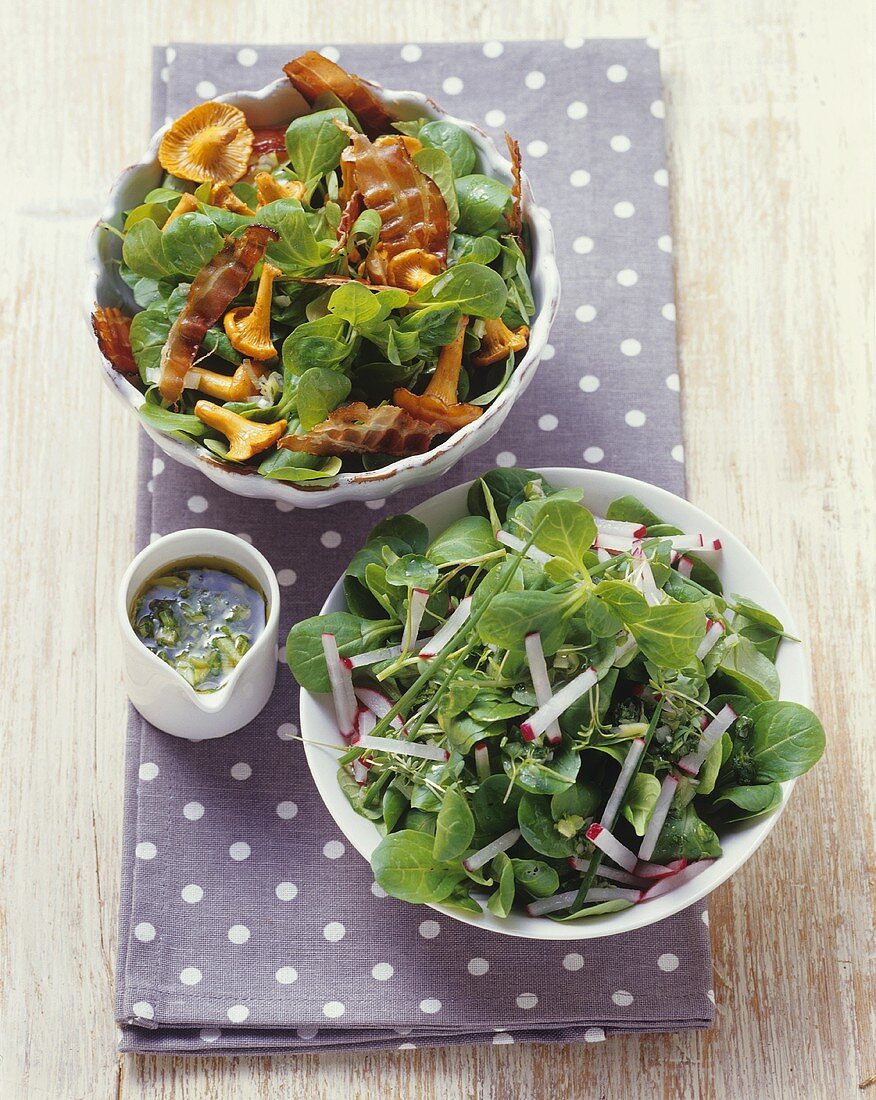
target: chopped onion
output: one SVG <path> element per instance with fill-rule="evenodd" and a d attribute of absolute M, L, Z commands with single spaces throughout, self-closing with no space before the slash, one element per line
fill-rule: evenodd
<path fill-rule="evenodd" d="M 599 534 L 627 536 L 636 539 L 644 538 L 647 534 L 647 526 L 633 522 L 606 519 L 601 517 L 593 516 Z"/>
<path fill-rule="evenodd" d="M 521 836 L 521 831 L 517 829 L 512 829 L 498 837 L 493 841 L 474 853 L 463 861 L 464 868 L 469 871 L 474 871 L 483 866 L 498 854 L 507 850 L 513 846 Z"/>
<path fill-rule="evenodd" d="M 496 535 L 496 540 L 506 546 L 518 552 L 523 551 L 526 544 L 523 540 L 503 530 L 499 530 Z M 525 551 L 525 556 L 541 564 L 544 564 L 551 560 L 551 556 L 533 545 L 530 545 Z"/>
<path fill-rule="evenodd" d="M 688 865 L 674 874 L 659 880 L 642 894 L 640 901 L 646 902 L 663 895 L 671 891 L 694 878 L 707 869 L 714 862 L 714 858 L 703 858 Z"/>
<path fill-rule="evenodd" d="M 525 639 L 525 648 L 534 690 L 539 707 L 545 707 L 552 698 L 552 691 L 540 635 L 536 632 L 527 635 Z M 553 719 L 546 727 L 545 734 L 548 743 L 555 744 L 561 740 L 562 736 L 557 720 Z M 530 740 L 535 739 L 536 734 L 529 738 L 524 730 L 524 738 Z"/>
<path fill-rule="evenodd" d="M 638 855 L 640 861 L 646 862 L 651 859 L 677 789 L 679 780 L 676 776 L 670 774 L 664 778 L 661 789 L 647 827 Z"/>
<path fill-rule="evenodd" d="M 607 856 L 630 873 L 634 873 L 638 861 L 636 855 L 618 840 L 614 835 L 601 825 L 597 823 L 593 823 L 586 832 L 586 837 Z"/>
<path fill-rule="evenodd" d="M 704 637 L 695 654 L 698 659 L 703 660 L 707 654 L 711 651 L 724 632 L 725 628 L 722 622 L 716 620 L 710 623 Z"/>
<path fill-rule="evenodd" d="M 475 746 L 474 755 L 475 767 L 478 778 L 483 781 L 489 777 L 490 773 L 490 766 L 489 751 L 486 743 L 481 743 Z"/>
<path fill-rule="evenodd" d="M 335 636 L 330 633 L 322 633 L 322 644 L 332 692 L 338 728 L 342 735 L 348 739 L 356 732 L 356 722 L 357 702 L 350 670 L 340 656 Z"/>
<path fill-rule="evenodd" d="M 429 744 L 389 738 L 369 736 L 361 736 L 356 743 L 361 748 L 443 762 L 449 758 L 449 753 L 441 747 Z"/>
<path fill-rule="evenodd" d="M 358 700 L 379 719 L 385 718 L 394 706 L 393 701 L 383 693 L 373 688 L 357 687 L 354 692 Z M 404 722 L 400 715 L 396 715 L 390 721 L 391 726 L 400 732 L 404 730 Z"/>
<path fill-rule="evenodd" d="M 408 612 L 401 642 L 401 652 L 407 652 L 412 648 L 412 644 L 417 637 L 429 596 L 428 591 L 420 588 L 414 588 L 410 594 Z"/>
<path fill-rule="evenodd" d="M 706 757 L 712 748 L 737 718 L 737 712 L 727 703 L 716 716 L 702 731 L 699 742 L 695 750 L 677 762 L 677 767 L 682 771 L 691 776 L 696 776 Z"/>
<path fill-rule="evenodd" d="M 471 613 L 472 597 L 465 597 L 439 630 L 430 638 L 425 641 L 419 651 L 419 657 L 424 658 L 430 658 L 436 656 L 455 636 L 466 622 Z"/>
<path fill-rule="evenodd" d="M 552 721 L 556 719 L 596 684 L 598 676 L 595 669 L 591 666 L 568 683 L 553 695 L 547 704 L 535 711 L 526 722 L 521 724 L 521 731 L 525 740 L 532 740 L 545 731 Z"/>
<path fill-rule="evenodd" d="M 619 810 L 633 773 L 636 768 L 645 748 L 645 743 L 643 739 L 637 737 L 631 743 L 617 780 L 604 809 L 600 822 L 604 828 L 611 828 Z"/>

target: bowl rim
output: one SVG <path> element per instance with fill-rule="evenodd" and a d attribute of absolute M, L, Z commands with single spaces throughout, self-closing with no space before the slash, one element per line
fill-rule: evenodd
<path fill-rule="evenodd" d="M 443 442 L 421 454 L 403 457 L 375 471 L 341 472 L 322 483 L 296 483 L 260 478 L 252 469 L 237 469 L 194 441 L 188 443 L 148 428 L 147 432 L 171 457 L 193 466 L 209 476 L 219 473 L 246 496 L 258 496 L 301 505 L 318 497 L 349 499 L 359 489 L 396 491 L 404 487 L 405 476 L 424 469 L 457 451 L 456 460 L 473 448 L 482 434 L 489 438 L 494 422 L 497 430 L 532 379 L 542 357 L 559 306 L 560 281 L 553 230 L 545 209 L 537 204 L 528 175 L 521 170 L 521 197 L 523 214 L 529 225 L 532 240 L 538 243 L 538 264 L 543 284 L 543 303 L 531 320 L 529 345 L 504 389 L 478 419 L 457 430 Z M 88 274 L 84 304 L 85 320 L 91 332 L 91 313 L 98 300 L 98 287 L 105 268 L 100 251 L 101 226 L 121 214 L 121 196 L 129 181 L 144 169 L 155 168 L 161 139 L 171 124 L 167 122 L 155 131 L 142 157 L 121 172 L 110 189 L 100 216 L 89 234 L 86 254 Z M 382 102 L 413 105 L 427 115 L 447 121 L 478 137 L 478 150 L 489 157 L 491 170 L 510 175 L 511 163 L 499 150 L 493 138 L 474 122 L 456 117 L 430 97 L 413 90 L 393 90 L 368 79 L 367 83 Z M 282 76 L 255 90 L 240 89 L 214 97 L 212 101 L 232 103 L 246 112 L 246 104 L 259 104 L 288 93 L 292 84 Z M 124 375 L 114 369 L 98 351 L 104 378 L 118 397 L 136 412 L 144 402 L 144 395 Z M 272 492 L 248 493 L 243 487 L 268 480 Z"/>
<path fill-rule="evenodd" d="M 497 918 L 487 911 L 478 917 L 442 904 L 425 903 L 429 908 L 468 925 L 515 938 L 567 941 L 602 938 L 650 926 L 696 904 L 733 875 L 761 846 L 786 808 L 796 780 L 782 782 L 782 801 L 773 811 L 753 819 L 730 835 L 745 831 L 748 843 L 736 854 L 719 856 L 708 868 L 682 886 L 646 904 L 577 922 L 561 923 L 544 918 L 517 917 L 520 927 L 510 918 Z M 731 553 L 747 571 L 755 572 L 771 597 L 769 607 L 779 616 L 788 632 L 800 638 L 799 649 L 785 652 L 798 654 L 794 676 L 782 680 L 781 699 L 789 696 L 807 706 L 811 703 L 811 673 L 806 644 L 790 608 L 766 569 L 740 539 L 697 505 L 661 487 L 622 474 L 579 467 L 533 467 L 534 471 L 562 485 L 565 479 L 584 488 L 586 502 L 587 486 L 609 488 L 614 496 L 645 492 L 645 503 L 666 506 L 669 520 L 678 509 L 691 512 L 723 541 L 723 554 Z M 346 801 L 335 780 L 327 792 L 318 777 L 315 754 L 328 751 L 309 741 L 306 730 L 324 719 L 327 696 L 316 696 L 302 688 L 300 692 L 299 722 L 305 754 L 314 784 L 334 821 L 346 838 L 366 860 L 381 838 L 372 822 L 359 816 Z M 449 496 L 459 495 L 461 502 L 472 481 L 467 481 L 432 496 L 409 511 L 416 517 L 438 505 Z M 343 599 L 343 575 L 330 591 L 319 613 L 337 609 L 334 605 Z M 342 817 L 351 821 L 351 813 L 360 832 L 351 835 Z M 323 740 L 319 731 L 313 741 Z"/>

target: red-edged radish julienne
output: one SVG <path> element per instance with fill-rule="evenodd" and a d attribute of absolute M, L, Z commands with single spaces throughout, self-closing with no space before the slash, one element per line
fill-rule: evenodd
<path fill-rule="evenodd" d="M 325 632 L 322 636 L 322 645 L 334 703 L 336 720 L 340 733 L 348 739 L 356 732 L 356 721 L 357 703 L 350 670 L 339 653 L 335 635 Z"/>
<path fill-rule="evenodd" d="M 539 707 L 547 706 L 552 697 L 552 692 L 540 634 L 536 632 L 527 635 L 525 639 L 525 651 L 535 694 Z M 548 743 L 555 744 L 561 740 L 562 734 L 557 720 L 553 719 L 545 728 L 545 737 Z"/>
<path fill-rule="evenodd" d="M 640 901 L 644 903 L 666 894 L 676 889 L 683 884 L 696 877 L 714 863 L 714 858 L 704 858 L 688 864 L 673 874 L 659 879 L 642 894 Z"/>
<path fill-rule="evenodd" d="M 474 871 L 483 866 L 501 852 L 507 851 L 520 839 L 521 833 L 520 829 L 512 829 L 501 835 L 493 841 L 463 860 L 463 867 L 469 871 Z"/>
<path fill-rule="evenodd" d="M 646 862 L 650 861 L 653 854 L 678 786 L 678 779 L 674 775 L 668 774 L 664 779 L 641 845 L 639 849 L 638 857 L 640 861 Z"/>
<path fill-rule="evenodd" d="M 383 719 L 390 713 L 393 707 L 393 701 L 383 693 L 373 688 L 363 687 L 356 687 L 355 694 L 360 703 L 375 715 L 377 719 Z M 390 720 L 390 725 L 401 733 L 404 728 L 404 721 L 401 716 L 397 715 Z"/>
<path fill-rule="evenodd" d="M 434 761 L 443 762 L 450 758 L 447 750 L 436 745 L 369 735 L 360 737 L 356 743 L 357 748 L 373 750 Z"/>
<path fill-rule="evenodd" d="M 731 705 L 726 704 L 711 721 L 703 729 L 697 746 L 695 750 L 678 761 L 677 766 L 679 770 L 691 776 L 696 776 L 706 757 L 713 747 L 737 718 L 737 713 Z"/>
<path fill-rule="evenodd" d="M 465 597 L 435 635 L 424 642 L 419 651 L 419 656 L 424 659 L 434 657 L 458 634 L 471 614 L 472 597 Z"/>
<path fill-rule="evenodd" d="M 637 856 L 617 839 L 609 830 L 597 823 L 592 823 L 585 834 L 588 839 L 606 855 L 621 867 L 631 873 L 635 872 L 638 861 Z"/>
<path fill-rule="evenodd" d="M 641 899 L 641 891 L 637 889 L 626 889 L 619 887 L 593 887 L 586 893 L 585 904 L 596 904 L 613 901 L 623 900 L 634 904 Z M 529 915 L 534 917 L 544 915 L 570 907 L 575 901 L 577 894 L 577 890 L 572 890 L 534 901 L 529 903 L 526 908 Z"/>
<path fill-rule="evenodd" d="M 596 670 L 591 666 L 554 694 L 548 702 L 533 713 L 521 726 L 521 732 L 525 740 L 533 740 L 546 730 L 552 721 L 560 717 L 563 713 L 596 684 L 598 677 Z"/>
<path fill-rule="evenodd" d="M 481 781 L 485 780 L 490 774 L 490 763 L 488 746 L 483 742 L 475 746 L 474 754 L 475 766 L 478 777 Z"/>
<path fill-rule="evenodd" d="M 533 545 L 526 547 L 526 543 L 521 539 L 506 531 L 501 530 L 496 533 L 496 540 L 502 544 L 518 552 L 523 551 L 525 556 L 541 564 L 545 564 L 551 560 L 551 556 Z"/>
<path fill-rule="evenodd" d="M 640 759 L 645 748 L 644 739 L 636 737 L 631 743 L 617 780 L 607 802 L 599 823 L 605 828 L 611 828 L 619 810 L 633 774 L 637 768 Z"/>
<path fill-rule="evenodd" d="M 699 660 L 703 660 L 706 655 L 710 652 L 723 634 L 725 629 L 722 622 L 717 620 L 710 623 L 702 641 L 699 646 L 695 655 Z"/>
<path fill-rule="evenodd" d="M 633 522 L 606 519 L 594 515 L 593 518 L 599 535 L 628 537 L 634 539 L 643 539 L 647 534 L 647 526 Z"/>
<path fill-rule="evenodd" d="M 408 652 L 414 648 L 414 641 L 417 637 L 424 614 L 429 595 L 427 589 L 415 588 L 411 590 L 409 601 L 409 607 L 401 642 L 401 652 Z"/>

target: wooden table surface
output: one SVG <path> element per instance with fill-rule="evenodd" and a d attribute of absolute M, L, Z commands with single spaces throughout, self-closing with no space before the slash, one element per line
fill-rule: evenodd
<path fill-rule="evenodd" d="M 872 371 L 872 8 L 865 0 L 792 0 L 563 2 L 496 0 L 265 3 L 43 0 L 5 5 L 4 254 L 0 269 L 0 325 L 9 430 L 0 449 L 4 548 L 0 787 L 0 951 L 0 1095 L 6 1100 L 274 1098 L 654 1098 L 849 1098 L 875 1073 L 872 898 L 874 754 L 874 381 Z M 171 40 L 344 42 L 355 39 L 405 41 L 657 35 L 663 50 L 690 496 L 737 532 L 771 570 L 804 625 L 812 656 L 817 708 L 829 733 L 828 757 L 804 782 L 762 852 L 710 899 L 718 1020 L 710 1033 L 614 1038 L 598 1046 L 517 1046 L 265 1059 L 117 1057 L 112 1009 L 122 798 L 124 701 L 112 608 L 114 589 L 132 551 L 136 430 L 103 385 L 80 312 L 84 240 L 112 180 L 146 145 L 151 44 Z"/>

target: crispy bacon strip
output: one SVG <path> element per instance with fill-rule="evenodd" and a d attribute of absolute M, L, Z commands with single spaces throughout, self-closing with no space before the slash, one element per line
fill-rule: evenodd
<path fill-rule="evenodd" d="M 277 443 L 279 447 L 311 454 L 332 456 L 355 453 L 359 454 L 372 453 L 403 456 L 421 453 L 428 449 L 439 428 L 416 419 L 403 410 L 393 405 L 382 405 L 372 409 L 362 402 L 355 402 L 334 410 L 327 419 L 306 434 L 286 436 Z"/>
<path fill-rule="evenodd" d="M 130 337 L 131 319 L 116 308 L 97 307 L 92 314 L 92 325 L 101 353 L 116 370 L 125 374 L 136 373 L 138 369 L 133 355 Z"/>
<path fill-rule="evenodd" d="M 335 254 L 345 249 L 349 233 L 356 220 L 364 208 L 364 202 L 361 192 L 355 190 L 345 205 L 337 230 L 338 241 L 333 250 Z"/>
<path fill-rule="evenodd" d="M 207 331 L 220 320 L 231 303 L 245 288 L 257 263 L 262 259 L 269 243 L 278 239 L 277 232 L 260 225 L 247 226 L 238 238 L 226 238 L 225 246 L 201 270 L 193 281 L 184 307 L 171 328 L 161 355 L 159 385 L 160 393 L 167 401 L 176 402 L 182 394 L 186 373 L 191 370 Z"/>
<path fill-rule="evenodd" d="M 521 172 L 521 157 L 519 143 L 506 132 L 505 137 L 506 143 L 509 150 L 512 168 L 513 184 L 511 189 L 513 202 L 512 210 L 507 219 L 511 233 L 519 238 L 522 232 L 522 195 Z"/>
<path fill-rule="evenodd" d="M 262 157 L 272 153 L 277 154 L 279 160 L 288 160 L 288 155 L 285 142 L 286 127 L 277 127 L 273 128 L 257 128 L 253 129 L 254 138 L 250 160 L 254 164 Z"/>
<path fill-rule="evenodd" d="M 358 119 L 371 138 L 391 130 L 392 118 L 365 82 L 354 74 L 350 74 L 333 62 L 314 51 L 309 51 L 284 66 L 284 71 L 298 92 L 311 104 L 320 94 L 331 93 L 341 100 Z"/>

